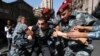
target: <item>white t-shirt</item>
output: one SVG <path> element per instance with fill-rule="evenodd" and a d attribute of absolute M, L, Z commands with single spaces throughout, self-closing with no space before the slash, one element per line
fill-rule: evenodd
<path fill-rule="evenodd" d="M 4 29 L 6 33 L 6 37 L 8 38 L 12 38 L 10 32 L 9 34 L 9 29 L 6 25 Z"/>

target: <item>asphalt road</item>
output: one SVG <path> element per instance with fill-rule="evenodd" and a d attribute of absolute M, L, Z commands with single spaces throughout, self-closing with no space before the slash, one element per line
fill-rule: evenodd
<path fill-rule="evenodd" d="M 100 56 L 100 40 L 93 40 L 94 50 L 92 54 L 92 56 Z M 3 51 L 7 50 L 7 47 L 2 47 L 0 50 L 0 52 L 5 52 Z M 41 54 L 40 56 L 42 56 Z"/>
<path fill-rule="evenodd" d="M 92 56 L 100 56 L 100 40 L 93 40 L 94 50 L 92 54 Z"/>

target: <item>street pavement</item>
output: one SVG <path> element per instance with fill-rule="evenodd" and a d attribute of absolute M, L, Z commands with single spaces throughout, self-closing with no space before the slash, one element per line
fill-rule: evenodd
<path fill-rule="evenodd" d="M 100 56 L 100 40 L 93 40 L 93 45 L 94 45 L 94 51 L 93 51 L 92 56 Z M 7 47 L 2 47 L 2 48 L 0 48 L 0 54 L 2 53 L 2 54 L 5 54 L 6 53 Z M 42 56 L 41 54 L 40 56 Z M 0 55 L 1 56 L 1 55 Z M 5 56 L 5 55 L 4 55 Z"/>
<path fill-rule="evenodd" d="M 92 56 L 100 56 L 100 40 L 93 40 L 94 50 L 92 54 Z"/>

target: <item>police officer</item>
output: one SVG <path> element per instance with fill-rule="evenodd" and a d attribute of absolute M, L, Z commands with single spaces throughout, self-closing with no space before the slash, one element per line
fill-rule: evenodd
<path fill-rule="evenodd" d="M 97 19 L 87 14 L 81 13 L 83 14 L 79 14 L 82 16 L 77 18 L 75 17 L 71 17 L 71 10 L 68 4 L 66 4 L 68 5 L 64 4 L 60 7 L 59 12 L 59 13 L 61 17 L 61 23 L 60 21 L 58 25 L 60 29 L 60 31 L 64 33 L 65 31 L 65 33 L 70 31 L 71 28 L 76 25 L 92 25 L 96 20 Z M 83 56 L 81 55 L 86 56 L 90 56 L 91 54 L 89 53 L 91 53 L 93 49 L 93 45 L 92 47 L 90 40 L 89 43 L 87 46 L 80 43 L 79 41 L 70 39 L 68 38 L 66 42 L 65 40 L 65 48 L 66 46 L 65 51 L 66 49 L 65 54 L 64 56 Z M 66 34 L 62 34 L 64 35 L 61 35 L 61 37 L 67 37 Z"/>
<path fill-rule="evenodd" d="M 40 17 L 38 20 L 36 25 L 32 27 L 34 28 L 32 29 L 35 34 L 34 33 L 35 37 L 34 35 L 35 39 L 35 43 L 33 47 L 33 49 L 32 56 L 38 56 L 42 51 L 42 55 L 45 56 L 51 56 L 51 55 L 48 45 L 47 41 L 48 41 L 53 32 L 53 28 L 52 31 L 48 26 L 47 20 L 43 17 Z"/>
<path fill-rule="evenodd" d="M 10 52 L 10 56 L 28 56 L 28 54 L 27 50 L 25 46 L 28 44 L 26 32 L 27 29 L 26 20 L 24 16 L 19 16 L 18 19 L 17 24 L 14 30 L 12 37 L 12 44 Z"/>
<path fill-rule="evenodd" d="M 52 29 L 55 28 L 55 27 L 58 23 L 60 20 L 60 18 L 53 17 L 54 15 L 52 14 L 54 14 L 53 10 L 47 8 L 43 8 L 42 12 L 41 13 L 41 17 L 45 17 L 49 26 L 48 27 Z M 48 41 L 48 45 L 50 49 L 50 51 L 52 55 L 53 56 L 57 54 L 57 51 L 55 45 L 56 47 L 55 43 L 57 42 L 56 38 L 52 38 L 54 37 L 52 36 L 51 35 Z"/>

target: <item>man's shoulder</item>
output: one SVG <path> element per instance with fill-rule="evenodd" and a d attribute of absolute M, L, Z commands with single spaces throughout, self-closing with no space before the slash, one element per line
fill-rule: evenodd
<path fill-rule="evenodd" d="M 32 31 L 35 31 L 39 28 L 35 25 L 32 26 Z"/>

